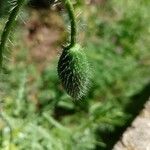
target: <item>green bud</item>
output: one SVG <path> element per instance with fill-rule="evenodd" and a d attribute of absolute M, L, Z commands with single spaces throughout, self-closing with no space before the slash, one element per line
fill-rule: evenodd
<path fill-rule="evenodd" d="M 87 91 L 89 83 L 89 65 L 87 61 L 86 56 L 83 51 L 79 44 L 77 44 L 71 48 L 70 49 L 66 48 L 63 50 L 62 54 L 58 63 L 58 74 L 61 81 L 62 85 L 69 95 L 75 99 L 79 99 L 85 95 Z"/>

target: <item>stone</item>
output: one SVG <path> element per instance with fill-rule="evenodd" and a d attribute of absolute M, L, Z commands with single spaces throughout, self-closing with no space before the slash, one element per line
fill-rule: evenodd
<path fill-rule="evenodd" d="M 131 126 L 131 127 L 128 128 L 123 135 L 120 141 L 114 146 L 113 150 L 150 150 L 150 100 L 146 103 L 145 107 L 141 113 L 137 117 L 133 122 Z"/>

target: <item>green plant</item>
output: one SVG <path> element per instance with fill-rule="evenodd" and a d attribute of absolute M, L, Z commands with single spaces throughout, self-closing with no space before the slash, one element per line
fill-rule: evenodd
<path fill-rule="evenodd" d="M 85 52 L 88 57 L 88 61 L 92 63 L 93 73 L 92 86 L 89 90 L 85 100 L 79 101 L 72 101 L 70 97 L 64 91 L 58 79 L 56 65 L 57 67 L 58 57 L 53 57 L 54 61 L 50 63 L 46 61 L 45 65 L 40 72 L 38 63 L 31 63 L 26 59 L 33 50 L 27 47 L 22 39 L 22 31 L 26 30 L 19 19 L 16 32 L 13 39 L 12 55 L 17 61 L 8 64 L 9 73 L 3 75 L 2 79 L 5 80 L 3 84 L 0 83 L 0 94 L 3 104 L 2 114 L 9 124 L 4 123 L 6 122 L 0 118 L 0 148 L 4 150 L 10 146 L 14 150 L 27 150 L 25 149 L 36 150 L 93 150 L 97 149 L 104 150 L 110 150 L 116 140 L 116 132 L 121 135 L 122 130 L 120 130 L 123 126 L 127 127 L 126 122 L 134 117 L 132 110 L 136 110 L 138 106 L 145 96 L 141 91 L 149 82 L 150 67 L 149 39 L 148 31 L 149 23 L 149 11 L 148 0 L 140 0 L 135 3 L 134 1 L 115 0 L 111 0 L 104 6 L 82 5 L 83 1 L 78 5 L 76 2 L 75 15 L 82 11 L 82 15 L 78 15 L 77 20 L 81 22 L 77 24 L 81 27 L 85 24 L 84 29 L 79 31 L 80 35 L 86 34 L 84 39 L 79 40 L 86 44 L 86 48 Z M 137 93 L 141 93 L 141 97 L 137 96 L 134 101 L 132 97 Z M 11 126 L 12 132 L 12 139 L 10 139 L 9 125 Z M 131 111 L 126 113 L 126 106 Z M 147 90 L 147 95 L 149 94 L 149 90 Z M 128 107 L 132 104 L 132 107 Z"/>
<path fill-rule="evenodd" d="M 64 87 L 69 95 L 70 95 L 75 99 L 80 99 L 86 92 L 88 87 L 89 81 L 89 68 L 87 60 L 85 55 L 83 51 L 80 46 L 80 45 L 77 45 L 77 44 L 72 47 L 68 49 L 69 48 L 64 48 L 63 52 L 60 58 L 58 66 L 58 73 Z"/>
<path fill-rule="evenodd" d="M 8 21 L 7 21 L 1 36 L 0 49 L 0 73 L 3 67 L 3 56 L 4 58 L 3 54 L 5 50 L 6 43 L 9 37 L 10 32 L 13 25 L 15 21 L 20 9 L 23 5 L 25 1 L 26 0 L 20 0 L 16 1 L 13 5 L 13 6 L 9 16 Z"/>
<path fill-rule="evenodd" d="M 82 52 L 79 51 L 81 50 L 80 46 L 77 46 L 76 41 L 76 24 L 73 7 L 71 2 L 69 1 L 71 0 L 65 0 L 64 2 L 68 13 L 71 24 L 71 37 L 70 44 L 64 48 L 62 55 L 59 61 L 58 68 L 58 74 L 62 82 L 62 84 L 66 90 L 68 94 L 72 96 L 73 98 L 78 99 L 80 98 L 86 93 L 89 81 L 88 72 L 89 72 L 88 65 L 85 54 Z M 0 47 L 0 69 L 2 69 L 3 65 L 3 55 L 5 48 L 6 43 L 8 38 L 9 38 L 9 34 L 14 23 L 19 10 L 22 6 L 24 4 L 25 0 L 19 0 L 13 5 L 15 5 L 11 12 L 8 20 L 2 33 Z"/>
<path fill-rule="evenodd" d="M 72 96 L 75 99 L 80 99 L 86 92 L 88 87 L 89 81 L 89 68 L 87 60 L 85 55 L 82 49 L 79 44 L 76 44 L 76 25 L 74 13 L 73 8 L 69 0 L 66 0 L 66 8 L 67 8 L 71 23 L 71 38 L 70 43 L 68 46 L 64 47 L 63 51 L 58 64 L 58 73 L 59 77 L 61 80 L 62 84 L 66 90 L 68 94 Z"/>
<path fill-rule="evenodd" d="M 4 2 L 4 0 L 0 0 L 0 18 L 1 18 L 8 13 L 10 7 L 9 2 L 9 0 L 5 0 Z"/>

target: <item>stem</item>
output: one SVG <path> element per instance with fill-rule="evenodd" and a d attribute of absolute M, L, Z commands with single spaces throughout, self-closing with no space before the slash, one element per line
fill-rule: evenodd
<path fill-rule="evenodd" d="M 11 12 L 9 16 L 8 21 L 7 21 L 1 36 L 0 49 L 0 71 L 1 71 L 3 64 L 3 53 L 5 49 L 5 46 L 7 41 L 12 27 L 18 14 L 19 10 L 22 6 L 24 4 L 25 0 L 17 0 L 17 2 Z"/>
<path fill-rule="evenodd" d="M 65 6 L 67 10 L 69 17 L 71 25 L 71 39 L 70 44 L 66 47 L 69 49 L 74 46 L 74 45 L 76 42 L 76 33 L 77 33 L 76 29 L 77 31 L 76 27 L 76 23 L 75 19 L 74 10 L 72 3 L 71 4 L 70 0 L 65 0 Z"/>

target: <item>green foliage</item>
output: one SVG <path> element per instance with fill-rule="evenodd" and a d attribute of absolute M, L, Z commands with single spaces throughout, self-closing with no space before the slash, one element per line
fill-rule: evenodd
<path fill-rule="evenodd" d="M 10 7 L 9 0 L 0 0 L 0 18 L 5 15 L 8 14 L 8 11 Z"/>
<path fill-rule="evenodd" d="M 6 44 L 7 40 L 8 42 L 10 32 L 13 26 L 15 21 L 20 9 L 25 2 L 25 0 L 20 0 L 12 2 L 13 6 L 12 4 L 12 9 L 11 9 L 9 17 L 4 28 L 1 36 L 0 47 L 0 73 L 3 67 L 3 58 L 5 50 Z"/>
<path fill-rule="evenodd" d="M 9 63 L 8 68 L 8 73 L 2 76 L 0 87 L 1 104 L 3 104 L 3 115 L 12 127 L 12 140 L 9 141 L 10 137 L 9 126 L 0 118 L 0 134 L 5 135 L 0 137 L 0 147 L 5 150 L 10 145 L 13 150 L 27 150 L 25 149 L 38 150 L 91 150 L 97 147 L 100 149 L 108 149 L 112 137 L 115 131 L 120 127 L 124 126 L 132 114 L 127 114 L 124 109 L 131 100 L 132 96 L 140 91 L 150 80 L 149 76 L 150 72 L 149 34 L 149 1 L 147 0 L 129 1 L 119 0 L 110 0 L 105 7 L 97 6 L 90 7 L 88 6 L 84 6 L 85 12 L 87 16 L 87 20 L 84 18 L 80 18 L 87 24 L 84 45 L 86 54 L 90 63 L 90 67 L 93 73 L 93 78 L 89 93 L 87 97 L 81 101 L 72 101 L 70 97 L 64 93 L 57 76 L 56 61 L 54 58 L 54 63 L 48 64 L 42 72 L 39 72 L 35 64 L 27 63 L 25 57 L 30 54 L 30 50 L 26 49 L 24 44 L 20 40 L 18 31 L 16 32 L 14 41 L 17 41 L 17 46 L 20 50 L 17 56 L 19 61 L 13 63 Z M 79 6 L 83 8 L 81 4 Z"/>

